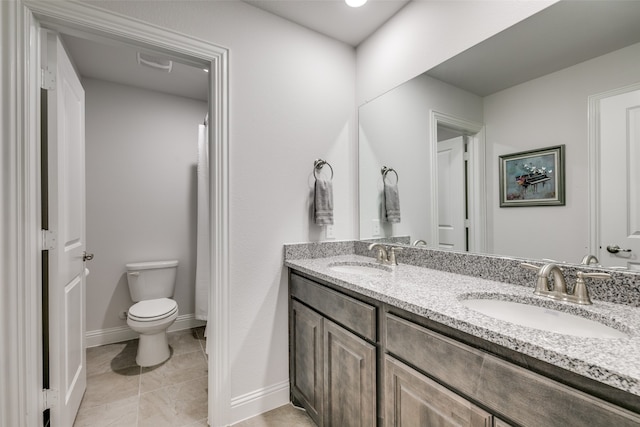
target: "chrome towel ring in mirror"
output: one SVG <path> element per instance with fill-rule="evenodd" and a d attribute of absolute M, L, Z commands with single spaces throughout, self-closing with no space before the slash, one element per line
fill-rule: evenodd
<path fill-rule="evenodd" d="M 388 166 L 383 166 L 381 170 L 382 177 L 383 181 L 385 180 L 387 175 L 389 172 L 393 172 L 395 174 L 396 178 L 396 184 L 398 183 L 399 179 L 397 172 L 392 168 L 386 167 Z"/>
<path fill-rule="evenodd" d="M 318 178 L 317 172 L 321 170 L 326 165 L 328 166 L 331 172 L 331 176 L 330 178 L 332 181 L 334 173 L 332 166 L 326 161 L 322 159 L 316 159 L 314 162 L 314 176 L 317 180 Z"/>

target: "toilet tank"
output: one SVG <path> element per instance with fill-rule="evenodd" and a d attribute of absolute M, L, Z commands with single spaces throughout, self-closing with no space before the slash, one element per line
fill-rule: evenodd
<path fill-rule="evenodd" d="M 170 260 L 166 261 L 157 261 L 132 263 L 126 264 L 127 278 L 131 297 L 134 302 L 165 297 L 170 299 L 174 294 L 178 261 L 176 260 Z"/>

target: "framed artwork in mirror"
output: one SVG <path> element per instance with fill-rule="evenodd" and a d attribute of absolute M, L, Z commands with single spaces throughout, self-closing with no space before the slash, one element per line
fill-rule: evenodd
<path fill-rule="evenodd" d="M 545 206 L 554 206 L 565 205 L 565 163 L 564 159 L 565 145 L 543 148 L 499 156 L 500 207 Z"/>

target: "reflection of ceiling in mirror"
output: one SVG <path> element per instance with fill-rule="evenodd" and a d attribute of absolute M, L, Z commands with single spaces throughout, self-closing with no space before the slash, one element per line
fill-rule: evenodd
<path fill-rule="evenodd" d="M 496 92 L 565 68 L 627 46 L 640 42 L 640 1 L 562 1 L 550 7 L 437 66 L 426 72 L 430 76 L 481 96 L 486 96 Z"/>

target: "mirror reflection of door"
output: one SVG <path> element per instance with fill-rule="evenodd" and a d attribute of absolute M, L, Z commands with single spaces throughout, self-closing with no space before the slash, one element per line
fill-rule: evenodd
<path fill-rule="evenodd" d="M 599 136 L 600 146 L 599 164 L 600 168 L 600 233 L 598 258 L 603 266 L 612 267 L 625 267 L 640 271 L 640 171 L 638 167 L 640 163 L 640 89 L 635 89 L 600 100 Z"/>
<path fill-rule="evenodd" d="M 438 245 L 440 249 L 450 249 L 464 251 L 468 251 L 468 234 L 466 226 L 467 212 L 467 198 L 466 183 L 467 179 L 465 153 L 466 137 L 462 136 L 441 140 L 440 136 L 448 130 L 438 128 L 438 159 L 437 163 L 438 171 Z"/>

